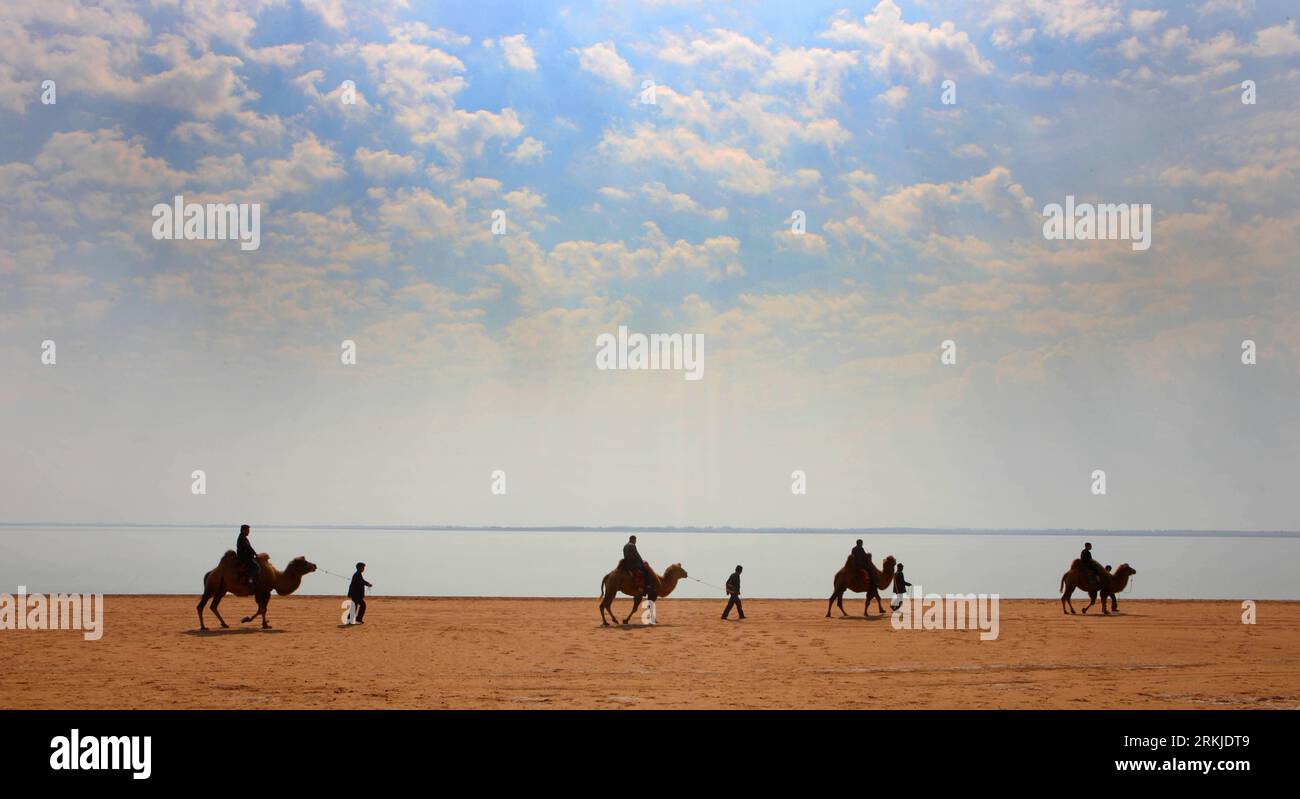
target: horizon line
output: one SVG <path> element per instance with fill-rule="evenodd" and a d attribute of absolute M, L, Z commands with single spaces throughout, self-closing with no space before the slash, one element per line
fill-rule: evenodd
<path fill-rule="evenodd" d="M 1075 535 L 1124 536 L 1300 538 L 1300 530 L 1251 530 L 1160 528 L 1147 529 L 1133 528 L 1110 529 L 1094 528 L 1007 528 L 886 526 L 882 527 L 752 527 L 725 525 L 713 526 L 689 525 L 676 526 L 654 525 L 414 525 L 382 524 L 300 524 L 259 524 L 254 526 L 265 529 L 304 530 L 361 530 L 427 532 L 642 532 L 682 533 L 687 532 L 786 534 L 882 533 L 928 535 Z M 165 528 L 211 529 L 238 528 L 241 523 L 29 522 L 0 522 L 0 528 L 40 527 L 47 528 L 131 528 L 142 529 Z"/>

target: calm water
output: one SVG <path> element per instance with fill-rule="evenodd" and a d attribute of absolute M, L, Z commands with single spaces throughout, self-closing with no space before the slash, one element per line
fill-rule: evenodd
<path fill-rule="evenodd" d="M 928 592 L 997 593 L 1005 597 L 1055 597 L 1060 577 L 1082 546 L 1082 539 L 1060 535 L 787 533 L 729 533 L 679 532 L 639 534 L 640 552 L 658 570 L 680 561 L 691 576 L 720 587 L 737 562 L 744 565 L 743 586 L 747 597 L 827 597 L 833 576 L 860 535 L 878 563 L 889 553 L 905 563 L 908 579 Z M 617 564 L 627 533 L 593 532 L 406 531 L 254 528 L 253 542 L 280 567 L 296 555 L 305 555 L 321 568 L 350 576 L 354 562 L 364 559 L 375 594 L 473 596 L 597 596 L 601 577 Z M 0 528 L 0 592 L 12 593 L 22 584 L 31 592 L 201 593 L 201 578 L 235 542 L 236 529 L 178 528 Z M 1134 598 L 1299 599 L 1300 587 L 1293 574 L 1300 563 L 1300 538 L 1094 536 L 1094 548 L 1102 563 L 1130 562 L 1139 572 L 1126 595 Z M 342 594 L 346 581 L 320 572 L 306 577 L 303 594 Z M 677 595 L 689 597 L 717 597 L 720 589 L 685 580 Z"/>

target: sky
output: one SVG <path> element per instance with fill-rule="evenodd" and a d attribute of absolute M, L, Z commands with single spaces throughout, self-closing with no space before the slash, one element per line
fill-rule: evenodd
<path fill-rule="evenodd" d="M 47 2 L 0 5 L 0 522 L 579 525 L 1193 529 L 1300 529 L 1294 486 L 1300 455 L 1300 174 L 1300 33 L 1291 3 L 1223 0 L 1169 4 L 1099 0 L 878 3 L 442 3 L 308 0 Z M 260 248 L 244 251 L 236 241 L 156 240 L 152 208 L 173 199 L 260 205 Z M 596 369 L 596 338 L 623 325 L 633 332 L 703 334 L 704 374 Z M 1070 196 L 1082 203 L 1149 203 L 1153 220 L 1149 250 L 1122 241 L 1045 239 L 1043 207 Z M 356 363 L 341 362 L 342 341 L 355 342 Z M 1242 363 L 1244 340 L 1255 341 L 1256 363 Z"/>

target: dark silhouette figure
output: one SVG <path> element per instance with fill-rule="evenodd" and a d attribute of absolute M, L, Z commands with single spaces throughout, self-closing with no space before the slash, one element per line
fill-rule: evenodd
<path fill-rule="evenodd" d="M 355 624 L 362 624 L 366 609 L 365 593 L 363 589 L 374 586 L 362 577 L 366 566 L 365 562 L 357 562 L 356 571 L 352 577 L 348 591 L 348 597 L 353 603 L 357 610 L 354 620 Z"/>
<path fill-rule="evenodd" d="M 243 568 L 247 578 L 246 582 L 250 585 L 255 585 L 260 572 L 260 566 L 257 561 L 257 554 L 249 539 L 250 528 L 249 524 L 243 524 L 240 529 L 236 545 L 236 554 L 238 562 Z"/>
<path fill-rule="evenodd" d="M 623 557 L 626 568 L 634 573 L 639 570 L 644 575 L 646 594 L 648 601 L 654 602 L 657 598 L 654 575 L 650 568 L 641 557 L 636 545 L 637 540 L 635 535 L 631 535 L 627 544 L 623 548 Z"/>
<path fill-rule="evenodd" d="M 730 612 L 734 606 L 738 612 L 740 621 L 746 618 L 741 601 L 740 594 L 741 587 L 740 582 L 740 576 L 743 570 L 742 565 L 737 565 L 734 572 L 730 575 L 725 584 L 725 588 L 729 596 L 729 600 L 722 614 L 721 618 L 727 620 Z"/>

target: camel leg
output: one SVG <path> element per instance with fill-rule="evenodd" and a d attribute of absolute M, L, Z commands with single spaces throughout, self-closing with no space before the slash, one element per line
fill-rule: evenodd
<path fill-rule="evenodd" d="M 609 622 L 617 622 L 617 618 L 612 609 L 612 603 L 618 593 L 615 591 L 604 597 L 601 604 L 601 617 L 603 626 L 609 626 Z M 606 613 L 608 613 L 608 621 L 606 621 Z"/>
<path fill-rule="evenodd" d="M 1061 600 L 1063 609 L 1063 613 L 1065 613 L 1068 604 L 1068 613 L 1072 615 L 1078 615 L 1073 607 L 1071 598 L 1074 591 L 1074 586 L 1068 586 L 1062 596 Z"/>
<path fill-rule="evenodd" d="M 877 603 L 878 610 L 880 611 L 881 615 L 885 614 L 881 600 L 881 596 L 878 591 L 873 594 Z"/>
<path fill-rule="evenodd" d="M 624 625 L 628 624 L 630 619 L 636 612 L 642 602 L 643 596 L 641 595 L 635 595 L 633 606 L 623 623 Z"/>
<path fill-rule="evenodd" d="M 843 597 L 844 593 L 842 590 L 837 597 L 837 604 L 838 608 L 841 612 L 842 616 L 846 617 L 849 615 L 844 608 L 843 603 Z"/>
<path fill-rule="evenodd" d="M 217 618 L 222 628 L 228 628 L 228 624 L 224 620 L 224 619 L 219 612 L 218 605 L 225 594 L 219 594 L 214 596 L 211 602 L 210 609 Z"/>
<path fill-rule="evenodd" d="M 271 628 L 266 615 L 270 597 L 269 594 L 264 598 L 259 600 L 259 607 L 258 614 L 254 615 L 260 615 L 262 619 L 262 628 L 267 629 Z"/>
<path fill-rule="evenodd" d="M 242 619 L 240 623 L 247 623 L 261 615 L 262 621 L 262 628 L 269 628 L 270 626 L 266 618 L 266 612 L 270 597 L 268 594 L 265 598 L 255 597 L 258 607 L 256 611 L 251 615 Z"/>
<path fill-rule="evenodd" d="M 206 590 L 196 607 L 199 621 L 200 623 L 200 630 L 205 630 L 207 629 L 204 622 L 203 613 L 204 608 L 209 600 L 209 596 Z"/>
<path fill-rule="evenodd" d="M 869 617 L 869 607 L 871 599 L 870 593 L 868 593 L 865 600 L 864 605 L 864 617 Z"/>
<path fill-rule="evenodd" d="M 1089 609 L 1095 604 L 1097 595 L 1096 591 L 1089 591 L 1088 593 L 1090 600 L 1089 604 L 1084 608 L 1082 612 L 1086 615 Z"/>
<path fill-rule="evenodd" d="M 1107 596 L 1104 592 L 1100 595 L 1101 605 L 1101 609 L 1104 615 L 1111 615 L 1107 607 Z"/>

